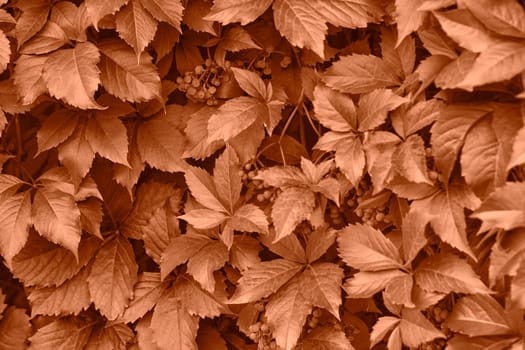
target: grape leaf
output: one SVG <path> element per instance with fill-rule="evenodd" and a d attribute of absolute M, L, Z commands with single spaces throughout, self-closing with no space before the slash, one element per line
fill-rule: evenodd
<path fill-rule="evenodd" d="M 4 312 L 4 316 L 0 321 L 0 342 L 3 350 L 15 350 L 27 348 L 26 339 L 31 333 L 31 325 L 29 317 L 25 312 L 25 310 L 11 306 Z"/>
<path fill-rule="evenodd" d="M 157 117 L 149 119 L 138 127 L 137 138 L 138 149 L 143 160 L 153 167 L 163 171 L 176 172 L 184 170 L 185 166 L 182 161 L 182 156 L 184 149 L 185 139 L 181 132 L 173 125 L 165 120 L 167 118 Z"/>
<path fill-rule="evenodd" d="M 447 338 L 442 332 L 435 328 L 431 322 L 421 314 L 419 310 L 415 309 L 404 308 L 402 311 L 402 315 L 399 327 L 403 343 L 410 347 L 415 348 L 422 344 L 437 338 Z"/>
<path fill-rule="evenodd" d="M 122 350 L 127 349 L 127 343 L 130 343 L 134 336 L 133 332 L 127 325 L 120 323 L 113 323 L 110 324 L 95 326 L 91 333 L 89 340 L 84 349 L 87 350 L 111 349 Z"/>
<path fill-rule="evenodd" d="M 77 258 L 78 254 L 78 247 L 82 233 L 80 225 L 80 212 L 73 197 L 69 194 L 46 187 L 42 187 L 35 193 L 31 210 L 31 214 L 32 222 L 36 230 L 43 236 L 54 243 L 62 245 L 73 253 Z"/>
<path fill-rule="evenodd" d="M 483 295 L 472 295 L 463 297 L 456 303 L 452 312 L 446 322 L 447 327 L 454 331 L 467 335 L 471 337 L 476 336 L 506 335 L 514 333 L 508 323 L 503 309 L 496 300 L 489 296 Z"/>
<path fill-rule="evenodd" d="M 133 294 L 133 287 L 137 280 L 137 274 L 138 268 L 131 245 L 128 240 L 118 235 L 109 239 L 99 251 L 96 256 L 88 278 L 89 288 L 91 299 L 99 311 L 110 320 L 114 320 L 124 312 L 125 308 Z"/>
<path fill-rule="evenodd" d="M 402 264 L 398 251 L 394 244 L 379 231 L 367 225 L 355 224 L 350 224 L 339 232 L 338 240 L 338 250 L 341 257 L 346 264 L 364 271 L 379 271 L 383 270 L 401 268 Z"/>
<path fill-rule="evenodd" d="M 20 280 L 27 286 L 33 286 L 44 287 L 60 285 L 69 279 L 74 277 L 88 262 L 93 257 L 99 246 L 99 239 L 93 237 L 85 238 L 80 243 L 79 248 L 78 261 L 75 257 L 69 250 L 53 244 L 42 237 L 33 233 L 30 235 L 27 243 L 20 253 L 14 257 L 11 269 L 14 276 Z"/>
<path fill-rule="evenodd" d="M 73 183 L 78 186 L 91 168 L 92 163 L 95 157 L 95 153 L 87 141 L 85 133 L 86 125 L 86 120 L 84 119 L 79 122 L 76 129 L 71 136 L 63 143 L 58 146 L 58 157 L 60 161 L 68 170 L 71 176 Z"/>
<path fill-rule="evenodd" d="M 301 275 L 292 279 L 276 294 L 269 301 L 266 306 L 265 314 L 269 324 L 273 329 L 272 335 L 275 339 L 278 346 L 285 350 L 289 350 L 294 349 L 308 315 L 312 311 L 312 306 L 304 297 L 302 291 L 303 285 L 300 280 Z"/>
<path fill-rule="evenodd" d="M 235 22 L 240 22 L 241 25 L 245 25 L 253 21 L 265 12 L 267 8 L 271 5 L 272 0 L 243 0 L 239 1 L 233 0 L 216 0 L 214 3 L 209 14 L 204 17 L 207 20 L 213 20 L 221 22 L 223 24 L 227 24 Z"/>
<path fill-rule="evenodd" d="M 320 262 L 312 265 L 308 265 L 301 276 L 301 283 L 305 283 L 301 289 L 305 299 L 314 306 L 328 310 L 335 318 L 340 319 L 339 313 L 339 309 L 341 305 L 341 291 L 340 286 L 342 282 L 343 274 L 343 270 L 338 266 L 332 263 L 324 263 Z"/>
<path fill-rule="evenodd" d="M 289 187 L 282 191 L 272 205 L 271 217 L 276 231 L 275 242 L 292 233 L 296 226 L 301 222 L 310 218 L 314 209 L 316 201 L 314 193 L 307 189 L 299 187 Z"/>
<path fill-rule="evenodd" d="M 144 272 L 138 276 L 138 280 L 133 289 L 133 297 L 120 318 L 118 320 L 127 323 L 134 322 L 142 317 L 157 304 L 160 298 L 167 289 L 167 283 L 161 281 L 160 273 L 156 272 Z"/>
<path fill-rule="evenodd" d="M 98 43 L 101 54 L 101 57 L 99 66 L 101 71 L 100 78 L 102 84 L 109 93 L 125 101 L 134 102 L 144 102 L 161 96 L 161 82 L 157 68 L 151 61 L 151 56 L 146 52 L 142 52 L 138 58 L 134 55 L 133 50 L 120 40 L 108 40 Z"/>
<path fill-rule="evenodd" d="M 205 291 L 193 280 L 186 275 L 183 275 L 177 279 L 172 291 L 174 296 L 180 299 L 190 314 L 197 315 L 202 318 L 206 317 L 211 318 L 219 316 L 222 313 L 230 313 L 229 308 L 220 301 L 216 295 Z"/>
<path fill-rule="evenodd" d="M 9 267 L 14 256 L 19 253 L 25 244 L 26 244 L 31 224 L 31 203 L 29 191 L 16 193 L 10 191 L 3 192 L 0 196 L 0 251 Z"/>
<path fill-rule="evenodd" d="M 372 272 L 362 271 L 357 273 L 351 278 L 347 279 L 344 285 L 344 290 L 350 298 L 364 298 L 371 297 L 376 293 L 384 289 L 393 281 L 397 278 L 402 277 L 406 274 L 398 269 L 390 269 Z"/>
<path fill-rule="evenodd" d="M 111 14 L 115 14 L 120 8 L 129 2 L 129 0 L 110 0 L 101 2 L 97 0 L 85 0 L 88 17 L 91 19 L 92 23 L 97 30 L 99 29 L 98 24 L 102 18 L 106 16 Z"/>
<path fill-rule="evenodd" d="M 152 15 L 144 9 L 141 1 L 137 0 L 129 0 L 127 4 L 118 12 L 115 18 L 116 29 L 120 37 L 133 48 L 137 57 L 137 61 L 139 61 L 141 54 L 145 48 L 154 38 L 158 23 Z"/>
<path fill-rule="evenodd" d="M 462 0 L 462 4 L 468 8 L 485 26 L 499 34 L 523 38 L 525 37 L 525 22 L 524 20 L 525 12 L 522 6 L 515 0 L 507 0 L 499 1 L 495 3 L 488 0 L 475 1 L 471 0 Z"/>
<path fill-rule="evenodd" d="M 184 9 L 183 22 L 191 29 L 198 32 L 206 32 L 215 35 L 216 33 L 213 24 L 214 24 L 213 20 L 208 20 L 207 17 L 210 13 L 211 8 L 213 4 L 205 0 L 195 0 L 188 3 Z"/>
<path fill-rule="evenodd" d="M 28 40 L 43 28 L 46 23 L 51 8 L 51 4 L 43 0 L 39 0 L 37 1 L 24 1 L 17 6 L 22 6 L 23 12 L 19 19 L 17 20 L 15 30 L 15 36 L 17 40 L 19 48 Z"/>
<path fill-rule="evenodd" d="M 47 56 L 22 55 L 17 59 L 14 71 L 14 82 L 18 92 L 21 97 L 21 103 L 25 105 L 33 103 L 39 96 L 47 92 L 47 88 L 43 76 L 44 67 L 47 60 Z"/>
<path fill-rule="evenodd" d="M 69 109 L 59 109 L 48 116 L 43 122 L 37 133 L 38 153 L 41 153 L 54 147 L 56 147 L 66 140 L 72 135 L 76 128 L 80 117 L 84 116 L 81 113 L 75 112 Z"/>
<path fill-rule="evenodd" d="M 347 132 L 353 130 L 357 130 L 357 114 L 355 105 L 350 97 L 325 86 L 321 85 L 317 85 L 314 89 L 313 94 L 314 99 L 313 102 L 315 114 L 316 118 L 326 127 L 337 132 Z"/>
<path fill-rule="evenodd" d="M 493 228 L 501 228 L 505 230 L 510 230 L 519 227 L 525 226 L 525 222 L 523 219 L 523 211 L 525 207 L 523 200 L 523 195 L 525 188 L 521 183 L 507 182 L 504 186 L 493 192 L 471 216 L 479 219 L 483 221 L 479 231 L 483 232 Z"/>
<path fill-rule="evenodd" d="M 492 292 L 488 289 L 472 269 L 470 265 L 464 260 L 450 253 L 440 253 L 427 258 L 421 262 L 415 272 L 415 279 L 417 284 L 425 290 L 446 293 L 454 292 L 459 293 L 467 293 L 472 294 L 476 293 L 485 294 Z"/>
<path fill-rule="evenodd" d="M 249 232 L 253 232 L 268 233 L 268 221 L 266 215 L 260 208 L 255 205 L 251 204 L 245 204 L 236 210 L 233 216 L 228 220 L 227 224 L 231 229 L 240 231 Z"/>
<path fill-rule="evenodd" d="M 370 55 L 355 54 L 348 56 L 343 56 L 336 62 L 322 75 L 322 79 L 328 86 L 345 93 L 357 94 L 370 92 L 376 89 L 399 85 L 399 78 L 393 74 L 385 63 L 381 58 Z"/>
<path fill-rule="evenodd" d="M 51 11 L 50 20 L 59 25 L 66 34 L 69 39 L 82 42 L 87 40 L 86 31 L 90 24 L 86 2 L 84 2 L 78 7 L 70 1 L 62 1 L 61 2 L 55 3 Z"/>
<path fill-rule="evenodd" d="M 400 319 L 396 317 L 388 316 L 380 317 L 374 325 L 371 333 L 370 334 L 370 348 L 373 348 L 377 344 L 383 339 L 385 338 L 386 334 L 395 328 L 400 323 Z"/>
<path fill-rule="evenodd" d="M 232 304 L 240 304 L 255 301 L 268 296 L 276 291 L 298 273 L 302 269 L 304 265 L 291 261 L 283 259 L 276 259 L 269 261 L 264 261 L 253 265 L 243 272 L 243 276 L 238 282 L 237 290 L 228 302 Z"/>
<path fill-rule="evenodd" d="M 411 135 L 396 147 L 396 150 L 392 157 L 392 167 L 402 176 L 411 182 L 416 183 L 425 183 L 429 185 L 433 185 L 433 183 L 428 176 L 425 152 L 425 147 L 424 140 L 418 135 Z"/>
<path fill-rule="evenodd" d="M 153 313 L 150 326 L 153 331 L 153 342 L 157 344 L 161 349 L 186 350 L 197 350 L 197 345 L 195 339 L 197 334 L 198 324 L 198 318 L 191 315 L 180 300 L 175 297 L 170 297 L 166 295 L 160 299 Z"/>
<path fill-rule="evenodd" d="M 97 89 L 100 82 L 100 72 L 97 66 L 100 59 L 100 54 L 97 47 L 91 43 L 87 42 L 85 43 L 78 43 L 75 48 L 58 50 L 50 54 L 44 65 L 43 77 L 50 94 L 55 97 L 63 100 L 73 106 L 83 109 L 104 109 L 104 107 L 98 104 L 94 99 L 94 94 Z"/>
<path fill-rule="evenodd" d="M 343 331 L 336 330 L 329 326 L 321 326 L 313 329 L 309 334 L 305 336 L 302 340 L 297 346 L 297 350 L 333 349 L 334 350 L 354 350 L 354 348 L 347 337 Z"/>
<path fill-rule="evenodd" d="M 69 39 L 66 34 L 60 26 L 52 21 L 48 21 L 46 24 L 38 34 L 28 41 L 21 47 L 20 52 L 24 54 L 34 54 L 38 55 L 48 53 L 60 48 L 67 43 L 68 43 Z"/>
<path fill-rule="evenodd" d="M 358 130 L 361 131 L 372 130 L 385 122 L 388 112 L 393 110 L 405 103 L 409 101 L 408 100 L 395 94 L 390 89 L 376 89 L 369 93 L 364 94 L 360 96 L 357 112 L 358 120 Z"/>
<path fill-rule="evenodd" d="M 238 174 L 240 169 L 239 160 L 233 148 L 227 146 L 224 151 L 215 162 L 213 181 L 217 192 L 218 197 L 228 210 L 228 212 L 233 213 L 234 211 L 234 207 L 239 199 L 242 187 L 241 179 Z"/>
<path fill-rule="evenodd" d="M 258 240 L 249 236 L 235 236 L 234 241 L 230 250 L 230 257 L 229 261 L 231 265 L 238 269 L 242 272 L 251 266 L 256 264 L 261 261 L 259 254 L 261 247 Z"/>
<path fill-rule="evenodd" d="M 182 19 L 183 7 L 180 0 L 172 1 L 174 0 L 139 0 L 143 6 L 153 17 L 159 21 L 163 21 L 168 23 L 175 28 L 181 33 L 181 28 L 180 24 Z"/>
<path fill-rule="evenodd" d="M 155 210 L 150 218 L 147 225 L 142 227 L 142 236 L 147 254 L 156 262 L 160 264 L 162 254 L 174 238 L 180 234 L 177 218 L 176 217 L 177 213 L 174 212 L 170 205 Z"/>
<path fill-rule="evenodd" d="M 411 34 L 413 31 L 417 31 L 423 23 L 428 14 L 426 11 L 422 11 L 418 8 L 421 4 L 421 0 L 395 0 L 396 13 L 397 17 L 397 25 L 398 33 L 397 46 L 402 42 L 404 38 Z"/>
<path fill-rule="evenodd" d="M 237 52 L 248 49 L 262 49 L 257 43 L 255 43 L 250 35 L 246 30 L 239 26 L 234 26 L 229 29 L 224 33 L 222 38 L 216 48 L 214 55 L 215 60 L 221 67 L 224 63 L 227 51 L 230 52 Z"/>
<path fill-rule="evenodd" d="M 28 338 L 31 343 L 28 349 L 33 350 L 40 349 L 44 350 L 61 349 L 82 350 L 87 342 L 92 331 L 93 323 L 87 323 L 74 319 L 57 319 L 38 329 L 35 334 Z"/>
<path fill-rule="evenodd" d="M 216 108 L 210 107 L 204 107 L 191 115 L 184 130 L 188 143 L 184 155 L 185 158 L 190 157 L 197 159 L 203 159 L 208 157 L 224 145 L 223 141 L 219 140 L 207 143 L 208 133 L 207 127 L 209 118 L 214 114 Z"/>
<path fill-rule="evenodd" d="M 89 268 L 84 268 L 72 278 L 57 287 L 52 287 L 36 288 L 29 293 L 28 298 L 31 305 L 31 313 L 32 317 L 39 315 L 54 315 L 58 316 L 66 314 L 72 314 L 76 315 L 88 308 L 91 303 L 87 279 L 89 272 Z"/>

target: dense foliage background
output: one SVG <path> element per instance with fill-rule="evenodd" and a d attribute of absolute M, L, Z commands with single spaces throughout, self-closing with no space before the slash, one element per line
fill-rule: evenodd
<path fill-rule="evenodd" d="M 0 349 L 101 349 L 232 350 L 465 349 L 516 350 L 525 348 L 525 128 L 524 123 L 525 9 L 518 0 L 1 0 L 0 5 L 0 166 Z"/>

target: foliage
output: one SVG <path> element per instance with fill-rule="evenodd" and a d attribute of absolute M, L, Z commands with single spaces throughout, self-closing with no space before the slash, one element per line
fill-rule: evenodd
<path fill-rule="evenodd" d="M 288 350 L 517 349 L 525 348 L 525 105 L 525 3 L 513 0 L 0 0 L 0 276 L 0 349 Z"/>

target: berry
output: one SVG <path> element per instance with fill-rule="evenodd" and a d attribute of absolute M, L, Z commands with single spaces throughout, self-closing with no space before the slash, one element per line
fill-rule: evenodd
<path fill-rule="evenodd" d="M 196 75 L 200 75 L 204 72 L 204 68 L 200 65 L 199 65 L 195 67 L 194 70 L 194 71 Z"/>
<path fill-rule="evenodd" d="M 439 177 L 439 175 L 436 171 L 432 170 L 433 171 L 429 171 L 429 177 L 432 181 L 436 181 Z"/>
<path fill-rule="evenodd" d="M 261 324 L 262 323 L 258 322 L 257 323 L 250 325 L 249 330 L 254 333 L 259 331 L 260 329 Z"/>
<path fill-rule="evenodd" d="M 261 60 L 256 61 L 254 65 L 254 67 L 260 69 L 264 69 L 266 67 L 266 63 L 264 59 L 259 59 Z"/>
<path fill-rule="evenodd" d="M 205 60 L 205 66 L 208 67 L 212 66 L 213 62 L 212 59 L 208 58 Z"/>
<path fill-rule="evenodd" d="M 272 73 L 272 71 L 270 67 L 268 66 L 263 69 L 263 74 L 266 75 L 271 75 Z"/>
<path fill-rule="evenodd" d="M 263 194 L 258 194 L 256 197 L 257 201 L 262 202 L 266 199 Z"/>

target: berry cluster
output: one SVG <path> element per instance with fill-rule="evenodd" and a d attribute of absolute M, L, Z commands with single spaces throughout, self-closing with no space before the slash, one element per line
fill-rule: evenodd
<path fill-rule="evenodd" d="M 258 350 L 279 350 L 280 348 L 273 339 L 271 330 L 268 324 L 260 321 L 259 321 L 249 327 L 249 338 L 254 342 L 258 344 L 257 347 Z"/>
<path fill-rule="evenodd" d="M 203 65 L 196 66 L 193 71 L 186 72 L 184 76 L 180 76 L 176 78 L 177 89 L 180 91 L 185 92 L 187 98 L 191 101 L 205 103 L 210 106 L 217 105 L 218 102 L 215 96 L 217 89 L 221 84 L 222 80 L 222 76 L 225 68 L 229 68 L 230 64 L 228 60 L 225 63 L 224 68 L 219 67 L 214 61 L 208 58 Z"/>
<path fill-rule="evenodd" d="M 432 154 L 432 150 L 431 147 L 427 147 L 426 149 L 425 147 L 425 154 L 426 158 L 427 166 L 430 169 L 428 173 L 430 180 L 434 182 L 438 181 L 442 181 L 442 178 L 439 172 L 437 172 L 434 168 L 434 162 Z"/>
<path fill-rule="evenodd" d="M 310 332 L 312 328 L 313 329 L 319 326 L 320 320 L 323 314 L 322 310 L 317 308 L 313 310 L 308 319 L 307 324 L 308 329 L 307 332 Z"/>
<path fill-rule="evenodd" d="M 247 190 L 246 195 L 246 199 L 254 198 L 257 202 L 261 203 L 268 202 L 273 202 L 277 196 L 278 190 L 264 183 L 262 180 L 254 179 L 257 174 L 257 170 L 252 162 L 247 162 L 239 172 L 239 176 L 241 177 L 243 183 Z"/>
<path fill-rule="evenodd" d="M 361 180 L 358 186 L 348 193 L 349 194 L 345 203 L 352 213 L 359 218 L 361 222 L 365 223 L 373 227 L 379 227 L 389 225 L 391 220 L 387 212 L 388 202 L 387 201 L 379 206 L 372 207 L 369 205 L 363 205 L 364 201 L 372 197 L 372 189 L 366 180 Z"/>

